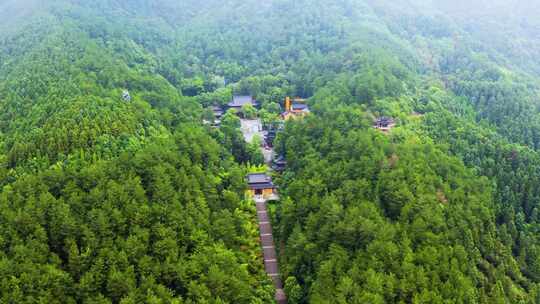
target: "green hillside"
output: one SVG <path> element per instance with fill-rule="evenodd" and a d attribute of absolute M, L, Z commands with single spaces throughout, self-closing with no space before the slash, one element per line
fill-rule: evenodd
<path fill-rule="evenodd" d="M 257 145 L 244 143 L 236 116 L 227 113 L 219 130 L 207 125 L 209 105 L 226 104 L 233 95 L 253 95 L 262 104 L 258 114 L 265 123 L 278 119 L 286 96 L 306 97 L 312 113 L 304 119 L 286 121 L 274 144 L 277 152 L 287 158 L 287 170 L 274 176 L 282 199 L 270 205 L 284 288 L 291 303 L 539 303 L 540 295 L 540 84 L 538 4 L 522 1 L 472 1 L 272 0 L 268 1 L 76 0 L 0 0 L 0 303 L 273 303 L 274 289 L 262 263 L 255 206 L 245 195 L 245 174 L 262 162 Z M 391 116 L 398 125 L 386 134 L 372 127 L 374 118 Z"/>

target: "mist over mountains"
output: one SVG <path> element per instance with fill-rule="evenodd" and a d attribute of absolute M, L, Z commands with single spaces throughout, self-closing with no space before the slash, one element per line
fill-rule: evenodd
<path fill-rule="evenodd" d="M 537 303 L 540 299 L 540 89 L 540 5 L 537 1 L 317 0 L 223 1 L 71 0 L 0 0 L 0 303 L 274 303 L 275 286 L 266 269 L 256 206 L 245 178 L 249 173 L 268 173 L 280 197 L 267 203 L 272 230 L 280 280 L 290 303 Z M 241 120 L 255 120 L 267 137 L 245 142 Z M 270 147 L 284 169 L 271 171 L 263 156 Z M 230 110 L 235 95 L 256 105 Z M 294 114 L 286 99 L 309 111 Z"/>

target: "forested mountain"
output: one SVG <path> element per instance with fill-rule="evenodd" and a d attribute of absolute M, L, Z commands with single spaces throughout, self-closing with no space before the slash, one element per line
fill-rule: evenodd
<path fill-rule="evenodd" d="M 208 106 L 227 103 L 233 95 L 254 95 L 261 104 L 258 114 L 265 122 L 278 119 L 285 96 L 307 97 L 312 113 L 303 119 L 287 121 L 275 142 L 276 151 L 287 158 L 287 170 L 274 176 L 282 199 L 272 204 L 272 219 L 288 303 L 540 303 L 540 93 L 540 28 L 538 3 L 527 1 L 254 0 L 200 1 L 95 0 L 0 0 L 0 303 L 272 303 L 274 290 L 262 264 L 254 204 L 245 195 L 245 174 L 262 161 L 257 146 L 244 143 L 236 116 L 227 112 L 218 130 L 207 125 Z M 383 116 L 393 117 L 398 125 L 386 134 L 372 128 L 373 119 Z"/>

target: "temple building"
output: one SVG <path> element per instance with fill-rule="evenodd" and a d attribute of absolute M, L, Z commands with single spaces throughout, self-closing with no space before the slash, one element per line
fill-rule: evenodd
<path fill-rule="evenodd" d="M 384 117 L 380 117 L 375 120 L 373 127 L 380 130 L 384 132 L 387 132 L 391 130 L 396 125 L 395 120 L 389 117 L 388 117 L 382 116 Z"/>
<path fill-rule="evenodd" d="M 271 148 L 272 146 L 273 148 L 273 143 L 275 139 L 277 134 L 276 129 L 272 128 L 273 129 L 269 129 L 266 134 L 264 139 L 265 143 L 266 146 Z"/>
<path fill-rule="evenodd" d="M 273 161 L 272 165 L 272 169 L 277 172 L 281 172 L 285 171 L 287 164 L 287 162 L 284 156 L 281 155 Z"/>
<path fill-rule="evenodd" d="M 239 112 L 241 111 L 243 106 L 249 104 L 253 106 L 254 107 L 258 107 L 258 102 L 251 96 L 233 96 L 233 97 L 232 101 L 227 104 L 227 109 L 233 109 Z"/>
<path fill-rule="evenodd" d="M 248 174 L 247 177 L 249 195 L 255 199 L 256 201 L 272 199 L 276 197 L 276 189 L 274 185 L 270 176 L 265 173 L 256 173 L 252 174 Z"/>
<path fill-rule="evenodd" d="M 309 114 L 310 110 L 304 99 L 296 99 L 292 101 L 291 101 L 290 97 L 287 97 L 285 101 L 285 110 L 281 115 L 284 120 L 287 120 L 292 118 L 303 117 Z"/>

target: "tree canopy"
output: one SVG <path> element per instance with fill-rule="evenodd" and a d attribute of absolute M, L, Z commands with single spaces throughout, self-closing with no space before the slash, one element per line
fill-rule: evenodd
<path fill-rule="evenodd" d="M 288 303 L 536 303 L 540 302 L 540 118 L 539 113 L 540 81 L 538 4 L 528 1 L 474 1 L 306 0 L 154 1 L 2 0 L 0 8 L 0 303 L 273 303 L 273 284 L 264 271 L 254 204 L 245 195 L 245 174 L 264 162 L 259 139 L 247 145 L 240 130 L 240 116 L 261 118 L 264 127 L 279 129 L 274 145 L 276 154 L 288 160 L 285 172 L 273 174 L 282 200 L 269 204 Z M 214 118 L 210 106 L 225 106 L 235 94 L 255 96 L 261 108 L 244 107 L 240 113 L 226 111 L 218 129 L 204 123 Z M 278 128 L 286 96 L 306 98 L 312 114 L 302 119 L 289 120 Z M 386 133 L 372 127 L 380 117 L 391 117 L 397 125 Z"/>

